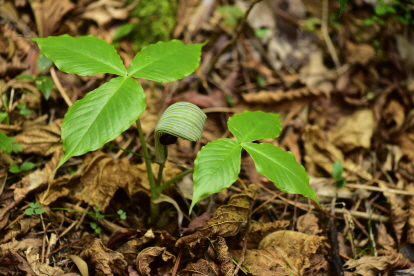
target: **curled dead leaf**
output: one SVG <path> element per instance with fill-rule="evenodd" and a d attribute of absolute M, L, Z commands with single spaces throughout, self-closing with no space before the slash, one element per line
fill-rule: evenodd
<path fill-rule="evenodd" d="M 193 234 L 180 238 L 176 244 L 177 248 L 183 245 L 187 245 L 190 249 L 195 247 L 199 243 L 212 236 L 221 236 L 223 237 L 236 235 L 239 232 L 241 224 L 247 222 L 249 215 L 251 202 L 255 199 L 257 192 L 257 185 L 250 185 L 247 191 L 231 197 L 227 205 L 221 206 L 217 209 L 212 219 L 210 219 L 206 226 L 198 230 Z"/>
<path fill-rule="evenodd" d="M 152 272 L 155 268 L 157 276 L 170 275 L 170 271 L 172 271 L 176 258 L 176 257 L 167 251 L 165 247 L 148 247 L 140 252 L 136 259 L 136 266 L 138 270 L 142 276 L 155 276 Z"/>
<path fill-rule="evenodd" d="M 92 245 L 81 253 L 79 256 L 94 268 L 95 275 L 100 276 L 116 275 L 123 276 L 127 276 L 126 269 L 127 271 L 127 263 L 124 259 L 123 255 L 115 251 L 113 251 L 105 247 L 100 239 L 95 239 Z"/>
<path fill-rule="evenodd" d="M 305 271 L 311 270 L 315 273 L 314 269 L 327 270 L 328 264 L 323 255 L 317 251 L 321 248 L 325 239 L 326 238 L 313 235 L 308 235 L 297 231 L 278 231 L 268 235 L 263 239 L 259 245 L 259 249 L 255 250 L 247 250 L 245 258 L 244 265 L 250 268 L 252 275 L 268 276 L 275 275 L 304 275 Z"/>

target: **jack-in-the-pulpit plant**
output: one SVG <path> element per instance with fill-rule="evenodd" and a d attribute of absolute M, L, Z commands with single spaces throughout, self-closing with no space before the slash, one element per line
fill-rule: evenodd
<path fill-rule="evenodd" d="M 275 138 L 280 134 L 281 124 L 276 114 L 246 111 L 229 119 L 228 127 L 236 139 L 219 139 L 204 146 L 197 156 L 194 170 L 189 170 L 166 182 L 161 184 L 164 165 L 167 155 L 168 144 L 174 143 L 177 137 L 197 142 L 200 138 L 206 116 L 195 104 L 179 102 L 169 107 L 162 116 L 155 130 L 155 138 L 156 162 L 161 166 L 157 178 L 153 174 L 151 165 L 152 159 L 148 151 L 139 118 L 145 109 L 145 93 L 136 78 L 143 78 L 163 83 L 170 82 L 186 77 L 195 71 L 199 65 L 203 44 L 185 45 L 180 41 L 160 42 L 149 46 L 137 54 L 131 62 L 128 68 L 124 67 L 123 63 L 115 48 L 104 41 L 93 36 L 77 37 L 63 35 L 58 37 L 34 38 L 42 52 L 55 63 L 58 68 L 62 71 L 83 76 L 89 76 L 99 73 L 108 73 L 118 75 L 73 104 L 65 115 L 62 125 L 62 136 L 64 155 L 58 165 L 57 169 L 71 157 L 81 155 L 101 147 L 118 136 L 136 121 L 149 179 L 151 192 L 151 214 L 152 222 L 156 222 L 159 211 L 158 205 L 153 202 L 159 198 L 163 189 L 175 181 L 194 171 L 194 195 L 191 208 L 203 197 L 227 188 L 235 182 L 240 171 L 241 150 L 245 149 L 253 158 L 258 172 L 268 177 L 280 190 L 290 193 L 299 193 L 318 202 L 315 194 L 309 185 L 309 179 L 303 167 L 296 162 L 292 154 L 267 143 L 257 144 L 252 141 L 267 138 Z"/>

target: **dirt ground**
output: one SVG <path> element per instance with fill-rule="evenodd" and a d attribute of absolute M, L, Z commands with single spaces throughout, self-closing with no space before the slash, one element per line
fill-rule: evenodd
<path fill-rule="evenodd" d="M 128 275 L 132 276 L 199 275 L 406 275 L 414 275 L 414 157 L 414 1 L 350 0 L 344 13 L 339 18 L 340 4 L 334 0 L 179 0 L 140 1 L 90 0 L 0 0 L 0 134 L 13 139 L 13 152 L 4 151 L 0 142 L 0 276 L 31 275 Z M 160 201 L 161 214 L 157 223 L 151 222 L 149 182 L 143 158 L 132 153 L 142 153 L 135 124 L 100 150 L 72 158 L 55 172 L 62 154 L 61 125 L 69 106 L 111 78 L 108 73 L 85 77 L 63 73 L 43 58 L 35 42 L 28 38 L 63 35 L 75 36 L 93 35 L 114 45 L 125 64 L 129 64 L 139 50 L 160 40 L 180 39 L 187 44 L 207 42 L 203 48 L 200 66 L 192 75 L 172 83 L 162 84 L 140 79 L 147 97 L 147 107 L 141 119 L 149 148 L 153 149 L 154 128 L 163 111 L 174 102 L 185 101 L 198 105 L 207 115 L 201 141 L 193 142 L 180 139 L 169 147 L 169 158 L 162 178 L 166 181 L 193 167 L 197 152 L 207 143 L 220 138 L 232 138 L 226 124 L 228 118 L 245 110 L 279 113 L 284 129 L 279 138 L 263 140 L 291 152 L 306 169 L 321 206 L 300 195 L 284 193 L 257 171 L 251 157 L 243 151 L 240 177 L 231 187 L 201 200 L 189 215 L 193 186 L 191 174 L 166 189 Z M 51 86 L 39 86 L 39 79 Z"/>

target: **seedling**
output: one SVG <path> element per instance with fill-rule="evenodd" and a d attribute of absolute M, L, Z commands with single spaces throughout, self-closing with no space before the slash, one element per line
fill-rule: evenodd
<path fill-rule="evenodd" d="M 61 71 L 86 76 L 102 73 L 108 73 L 119 75 L 91 92 L 71 106 L 65 116 L 62 126 L 62 135 L 64 155 L 58 165 L 57 169 L 70 158 L 97 149 L 118 136 L 136 122 L 150 184 L 151 196 L 151 216 L 153 224 L 157 219 L 160 208 L 153 201 L 159 198 L 163 190 L 172 183 L 194 171 L 194 196 L 191 208 L 203 197 L 227 188 L 235 182 L 240 171 L 241 150 L 245 149 L 252 156 L 258 172 L 268 177 L 281 190 L 290 193 L 299 193 L 317 201 L 316 195 L 309 185 L 309 179 L 303 167 L 296 162 L 292 154 L 267 143 L 256 144 L 252 141 L 265 138 L 274 139 L 280 134 L 281 126 L 278 115 L 261 112 L 244 112 L 229 119 L 228 126 L 236 139 L 219 139 L 208 144 L 197 155 L 194 170 L 187 171 L 164 183 L 161 182 L 164 164 L 168 154 L 168 144 L 174 143 L 177 137 L 192 141 L 200 140 L 206 115 L 196 106 L 190 103 L 180 102 L 169 107 L 161 117 L 155 131 L 155 141 L 156 161 L 160 166 L 157 179 L 153 174 L 151 164 L 152 160 L 147 148 L 145 138 L 139 118 L 145 109 L 145 94 L 140 84 L 132 78 L 144 78 L 162 83 L 171 82 L 189 75 L 198 67 L 203 44 L 185 45 L 180 41 L 159 42 L 144 49 L 136 55 L 127 69 L 123 65 L 122 61 L 114 47 L 102 40 L 91 36 L 75 38 L 67 35 L 57 37 L 34 38 L 42 52 L 53 61 Z"/>
<path fill-rule="evenodd" d="M 26 79 L 34 81 L 35 84 L 37 88 L 41 91 L 47 101 L 49 98 L 54 85 L 52 80 L 48 77 L 44 76 L 34 76 L 26 74 L 22 74 L 18 76 L 17 75 L 17 79 Z"/>
<path fill-rule="evenodd" d="M 25 214 L 29 216 L 34 215 L 32 214 L 37 214 L 39 215 L 44 213 L 45 211 L 44 209 L 39 206 L 41 206 L 39 202 L 31 202 L 30 201 L 29 206 L 26 210 L 25 208 Z"/>
<path fill-rule="evenodd" d="M 346 184 L 346 180 L 342 177 L 343 169 L 342 163 L 340 161 L 336 160 L 333 165 L 332 169 L 332 173 L 333 177 L 336 182 L 338 188 L 344 187 Z"/>
<path fill-rule="evenodd" d="M 32 170 L 35 166 L 35 164 L 31 162 L 24 162 L 19 166 L 18 164 L 14 164 L 9 168 L 9 172 L 14 173 L 18 173 Z"/>
<path fill-rule="evenodd" d="M 23 148 L 21 144 L 16 143 L 16 139 L 13 137 L 8 137 L 5 133 L 1 132 L 0 133 L 0 150 L 1 150 L 6 153 L 12 153 L 10 152 L 16 153 L 21 152 Z"/>

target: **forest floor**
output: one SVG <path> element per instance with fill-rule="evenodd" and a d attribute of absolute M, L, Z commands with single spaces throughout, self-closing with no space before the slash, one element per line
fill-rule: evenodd
<path fill-rule="evenodd" d="M 340 4 L 333 0 L 203 1 L 199 0 L 161 1 L 154 7 L 151 1 L 71 0 L 52 1 L 0 0 L 0 138 L 14 138 L 12 153 L 0 148 L 0 276 L 21 275 L 233 275 L 414 275 L 414 193 L 414 2 L 396 0 L 391 2 L 360 0 L 349 1 L 346 11 L 339 18 Z M 188 44 L 208 42 L 203 48 L 200 67 L 195 73 L 179 81 L 163 84 L 140 80 L 147 97 L 147 107 L 140 120 L 151 149 L 153 145 L 153 131 L 162 112 L 174 102 L 185 101 L 198 105 L 207 115 L 201 141 L 191 142 L 180 139 L 169 147 L 169 159 L 163 177 L 167 180 L 193 167 L 198 150 L 211 141 L 232 135 L 227 129 L 228 118 L 245 110 L 278 113 L 284 129 L 278 138 L 265 141 L 291 152 L 306 169 L 321 206 L 302 196 L 280 192 L 271 181 L 257 172 L 252 159 L 243 152 L 239 178 L 231 187 L 201 200 L 188 216 L 194 184 L 190 175 L 165 190 L 160 207 L 162 211 L 158 223 L 150 222 L 150 194 L 146 168 L 142 158 L 130 152 L 142 153 L 135 124 L 100 150 L 72 158 L 59 169 L 54 171 L 62 155 L 61 124 L 70 105 L 111 78 L 108 73 L 82 77 L 61 72 L 40 54 L 36 43 L 28 38 L 63 35 L 76 36 L 93 35 L 113 44 L 127 66 L 141 47 L 159 40 L 179 39 Z M 244 16 L 250 5 L 255 5 L 248 17 Z"/>

